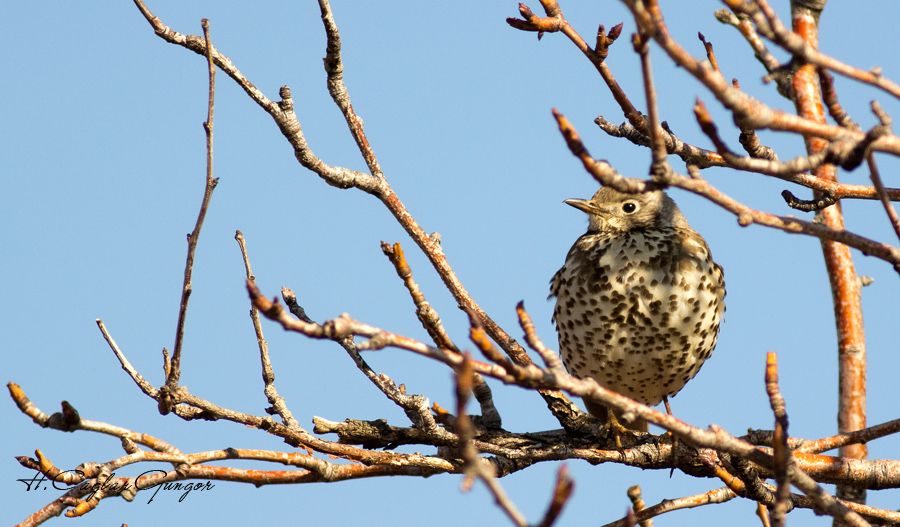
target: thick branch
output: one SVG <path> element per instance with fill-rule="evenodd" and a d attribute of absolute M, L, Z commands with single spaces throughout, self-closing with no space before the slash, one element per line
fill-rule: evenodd
<path fill-rule="evenodd" d="M 822 239 L 821 243 L 832 294 L 837 335 L 838 368 L 838 431 L 844 433 L 866 428 L 866 349 L 860 289 L 861 289 L 849 247 L 833 240 Z M 803 62 L 794 70 L 793 83 L 797 113 L 805 118 L 821 123 L 826 122 L 817 70 L 813 63 Z M 794 1 L 792 5 L 793 40 L 803 41 L 803 50 L 818 47 L 818 19 L 824 3 L 815 10 L 806 4 Z M 844 229 L 844 220 L 840 204 L 820 210 L 816 218 L 824 225 L 834 229 Z M 865 503 L 865 491 L 851 486 L 839 485 L 837 495 L 850 501 Z M 865 445 L 849 445 L 841 448 L 841 456 L 848 458 L 864 459 L 868 453 Z M 766 14 L 768 22 L 777 36 L 787 31 L 779 30 L 780 22 L 764 1 L 757 3 Z M 813 155 L 824 150 L 827 146 L 823 140 L 815 137 L 806 137 L 807 154 Z M 837 181 L 835 165 L 825 164 L 815 170 L 816 177 Z M 808 53 L 802 57 L 808 60 Z"/>

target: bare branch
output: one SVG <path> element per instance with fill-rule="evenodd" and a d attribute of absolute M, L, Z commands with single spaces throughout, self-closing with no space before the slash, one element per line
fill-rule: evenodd
<path fill-rule="evenodd" d="M 897 213 L 891 202 L 891 198 L 888 190 L 884 187 L 873 153 L 868 152 L 866 159 L 870 174 L 870 177 L 887 214 L 889 221 L 899 239 L 900 237 L 900 218 Z M 891 123 L 891 119 L 875 100 L 871 104 L 873 112 L 878 116 L 881 123 L 881 128 L 886 131 L 890 130 Z"/>
<path fill-rule="evenodd" d="M 789 206 L 794 209 L 806 212 L 816 212 L 833 205 L 837 202 L 837 198 L 833 195 L 824 193 L 817 199 L 809 200 L 801 200 L 788 190 L 784 190 L 781 194 L 782 197 Z"/>
<path fill-rule="evenodd" d="M 118 360 L 122 368 L 132 379 L 139 388 L 147 395 L 152 398 L 156 399 L 159 391 L 141 375 L 132 365 L 108 331 L 104 323 L 101 319 L 96 319 L 96 323 L 108 345 Z"/>
<path fill-rule="evenodd" d="M 746 15 L 742 14 L 737 14 L 724 8 L 715 12 L 715 17 L 721 22 L 732 26 L 738 29 L 753 50 L 756 58 L 765 68 L 767 72 L 772 73 L 779 68 L 780 64 L 767 48 Z"/>
<path fill-rule="evenodd" d="M 175 389 L 179 382 L 181 370 L 181 359 L 185 325 L 188 306 L 192 290 L 191 280 L 195 253 L 200 234 L 212 195 L 218 181 L 213 175 L 213 138 L 215 90 L 215 66 L 212 55 L 212 45 L 209 35 L 209 22 L 204 18 L 201 22 L 204 34 L 203 44 L 208 63 L 209 86 L 208 91 L 208 111 L 207 118 L 203 125 L 206 137 L 206 173 L 204 193 L 194 228 L 187 238 L 188 246 L 174 347 L 169 370 L 164 388 L 167 392 Z M 165 414 L 171 410 L 162 398 L 160 406 L 160 411 Z"/>
<path fill-rule="evenodd" d="M 351 103 L 349 93 L 343 81 L 343 64 L 341 54 L 341 41 L 339 32 L 328 0 L 319 0 L 320 11 L 327 38 L 326 55 L 323 60 L 327 77 L 328 90 L 332 98 L 344 116 L 350 131 L 369 169 L 371 175 L 383 181 L 384 177 L 376 156 L 365 134 L 362 120 L 356 113 Z"/>
<path fill-rule="evenodd" d="M 724 502 L 734 499 L 737 496 L 727 487 L 721 487 L 704 493 L 673 499 L 668 499 L 664 500 L 658 504 L 635 512 L 635 519 L 638 521 L 644 521 L 668 512 Z M 622 519 L 604 525 L 603 527 L 625 527 L 628 521 L 623 517 Z"/>
<path fill-rule="evenodd" d="M 563 15 L 557 3 L 547 4 L 543 3 L 548 18 L 537 17 L 525 4 L 519 4 L 519 10 L 524 19 L 507 18 L 507 23 L 516 29 L 528 31 L 539 31 L 539 36 L 544 32 L 561 32 L 579 49 L 598 71 L 614 98 L 621 108 L 626 119 L 639 130 L 646 130 L 646 125 L 643 115 L 636 109 L 615 78 L 605 61 L 608 54 L 608 48 L 618 37 L 622 29 L 622 24 L 615 25 L 604 37 L 598 36 L 596 49 L 592 49 L 575 29 L 568 22 Z"/>
<path fill-rule="evenodd" d="M 683 141 L 671 130 L 664 120 L 661 124 L 663 131 L 661 135 L 668 153 L 676 155 L 686 162 L 702 168 L 713 166 L 728 166 L 721 155 L 716 152 L 701 148 Z M 649 147 L 651 142 L 644 131 L 636 128 L 628 122 L 617 125 L 607 120 L 602 116 L 597 116 L 594 121 L 606 134 L 615 137 L 624 138 L 637 145 Z"/>
<path fill-rule="evenodd" d="M 756 0 L 751 4 L 743 4 L 757 7 L 747 11 L 763 34 L 768 38 L 794 55 L 797 59 L 810 64 L 829 69 L 839 74 L 879 88 L 900 99 L 900 86 L 881 75 L 881 68 L 876 68 L 866 71 L 849 65 L 822 53 L 812 44 L 800 35 L 792 32 L 783 25 L 775 12 L 766 0 Z"/>
<path fill-rule="evenodd" d="M 469 394 L 473 391 L 474 373 L 471 362 L 471 358 L 466 352 L 461 363 L 456 369 L 456 388 L 457 410 L 456 428 L 460 443 L 459 448 L 460 456 L 465 460 L 464 471 L 465 475 L 462 486 L 464 490 L 469 490 L 475 477 L 480 479 L 485 485 L 494 498 L 495 502 L 509 518 L 513 524 L 519 527 L 527 527 L 527 520 L 508 497 L 502 487 L 497 480 L 493 466 L 481 458 L 472 441 L 474 434 L 471 422 L 466 412 L 466 407 Z"/>
<path fill-rule="evenodd" d="M 703 43 L 706 53 L 707 59 L 714 70 L 720 71 L 717 59 L 714 52 L 713 44 L 709 41 L 708 41 L 703 33 L 699 32 L 697 33 L 699 40 Z"/>
<path fill-rule="evenodd" d="M 427 301 L 418 284 L 414 279 L 400 244 L 395 242 L 392 246 L 382 241 L 381 246 L 382 250 L 394 266 L 397 273 L 407 289 L 416 307 L 416 314 L 424 328 L 428 333 L 437 347 L 459 351 L 444 328 L 438 313 Z M 502 424 L 501 417 L 494 404 L 491 389 L 480 375 L 476 373 L 473 379 L 473 391 L 480 405 L 483 424 L 491 428 L 500 428 Z"/>
<path fill-rule="evenodd" d="M 790 506 L 790 489 L 789 468 L 791 457 L 788 445 L 788 418 L 784 399 L 780 391 L 778 375 L 777 355 L 773 352 L 768 352 L 765 371 L 765 380 L 766 390 L 775 419 L 775 429 L 772 443 L 775 465 L 775 476 L 777 487 L 771 519 L 773 527 L 784 527 L 786 520 L 786 516 Z"/>
<path fill-rule="evenodd" d="M 760 520 L 763 527 L 771 527 L 770 515 L 767 508 L 763 503 L 757 502 L 756 513 Z"/>
<path fill-rule="evenodd" d="M 635 33 L 633 39 L 634 50 L 640 55 L 644 91 L 647 103 L 648 113 L 647 131 L 650 142 L 651 158 L 650 175 L 658 182 L 665 183 L 671 170 L 667 162 L 667 149 L 661 137 L 662 131 L 660 127 L 660 120 L 656 100 L 656 93 L 654 85 L 649 53 L 648 37 L 641 33 Z"/>
<path fill-rule="evenodd" d="M 835 435 L 815 440 L 798 442 L 796 450 L 801 452 L 820 453 L 847 445 L 851 444 L 866 443 L 873 440 L 900 432 L 900 418 L 861 430 L 847 433 Z"/>
<path fill-rule="evenodd" d="M 548 370 L 552 372 L 558 372 L 565 371 L 560 357 L 556 352 L 546 347 L 537 334 L 531 317 L 525 309 L 523 300 L 517 304 L 516 310 L 520 325 L 525 333 L 525 338 L 528 345 L 540 355 Z"/>
<path fill-rule="evenodd" d="M 874 158 L 874 155 L 870 153 L 867 157 L 867 162 L 871 178 L 887 214 L 890 223 L 899 239 L 900 237 L 900 218 L 891 202 L 891 198 L 881 179 L 877 165 Z"/>
<path fill-rule="evenodd" d="M 551 500 L 543 519 L 538 525 L 538 527 L 552 527 L 556 522 L 563 509 L 570 498 L 574 489 L 574 482 L 569 475 L 567 465 L 561 464 L 557 472 L 556 480 Z"/>
<path fill-rule="evenodd" d="M 831 116 L 839 125 L 852 129 L 861 130 L 860 126 L 850 117 L 839 102 L 833 76 L 827 69 L 819 68 L 818 73 L 823 100 L 827 107 Z"/>
<path fill-rule="evenodd" d="M 473 371 L 505 382 L 533 388 L 542 387 L 563 390 L 575 396 L 586 398 L 647 420 L 672 432 L 690 444 L 714 449 L 749 459 L 769 472 L 773 466 L 772 455 L 765 450 L 737 438 L 715 426 L 705 429 L 695 428 L 672 416 L 632 400 L 622 395 L 604 388 L 591 379 L 579 379 L 563 373 L 553 374 L 532 364 L 518 367 L 513 374 L 498 364 L 482 362 L 472 359 Z M 264 297 L 251 284 L 248 288 L 251 298 L 263 314 L 282 325 L 286 330 L 300 333 L 313 338 L 336 339 L 354 335 L 368 339 L 361 349 L 382 349 L 388 347 L 406 350 L 440 362 L 454 368 L 460 367 L 463 358 L 458 354 L 432 347 L 410 338 L 362 323 L 345 316 L 318 324 L 308 324 L 289 317 L 282 307 Z M 900 482 L 900 462 L 886 461 L 874 461 L 846 464 L 840 458 L 803 454 L 794 458 L 798 468 L 830 482 L 848 473 L 857 473 L 853 480 L 870 488 L 883 488 L 896 478 Z"/>
<path fill-rule="evenodd" d="M 627 494 L 632 503 L 632 509 L 635 515 L 636 515 L 646 508 L 646 505 L 643 499 L 640 486 L 636 485 L 628 488 Z M 638 522 L 641 527 L 653 527 L 653 522 L 651 518 L 645 518 Z"/>
<path fill-rule="evenodd" d="M 289 87 L 283 85 L 279 94 L 282 100 L 277 103 L 270 100 L 234 65 L 230 59 L 211 46 L 211 52 L 215 65 L 236 82 L 254 102 L 270 115 L 293 148 L 296 158 L 303 166 L 316 173 L 328 184 L 340 188 L 357 188 L 368 193 L 378 193 L 381 189 L 382 181 L 374 176 L 350 169 L 328 165 L 315 155 L 308 144 L 294 109 L 293 99 Z M 142 0 L 134 0 L 135 4 L 159 37 L 170 43 L 183 47 L 201 55 L 206 55 L 206 43 L 204 39 L 193 35 L 184 35 L 173 30 L 166 25 L 148 9 Z"/>
<path fill-rule="evenodd" d="M 867 358 L 860 285 L 850 247 L 833 240 L 822 240 L 821 244 L 832 295 L 837 341 L 838 373 L 838 432 L 848 432 L 866 427 L 866 401 L 867 395 L 866 372 Z M 792 80 L 794 91 L 794 104 L 798 115 L 812 121 L 825 124 L 826 120 L 816 67 L 805 54 L 803 60 L 794 69 Z M 792 40 L 803 43 L 804 50 L 818 45 L 820 16 L 825 4 L 792 2 L 791 6 Z M 854 147 L 848 157 L 847 163 L 858 164 L 876 137 L 884 136 L 889 130 L 884 127 L 873 127 Z M 834 229 L 846 228 L 841 206 L 823 208 L 815 217 L 820 223 Z M 836 496 L 851 502 L 865 503 L 866 491 L 851 485 L 838 485 Z M 764 0 L 758 0 L 757 4 L 774 34 L 778 36 L 785 32 L 774 12 Z M 867 455 L 866 445 L 849 445 L 841 448 L 841 456 L 847 458 L 864 459 Z M 825 150 L 828 144 L 819 137 L 805 137 L 807 153 L 811 155 Z M 835 165 L 824 164 L 813 171 L 819 178 L 838 181 Z M 804 489 L 802 481 L 793 481 L 797 487 Z M 819 503 L 830 510 L 830 503 Z M 811 498 L 816 499 L 819 493 L 809 494 Z M 842 517 L 835 516 L 836 520 L 846 521 Z M 895 269 L 900 273 L 900 266 L 895 264 Z M 791 49 L 797 56 L 796 49 Z"/>
<path fill-rule="evenodd" d="M 553 114 L 557 122 L 559 129 L 572 153 L 581 160 L 584 167 L 595 180 L 602 185 L 612 187 L 621 192 L 634 194 L 656 189 L 660 187 L 654 183 L 634 178 L 626 178 L 617 173 L 613 167 L 604 161 L 598 161 L 592 157 L 581 140 L 580 136 L 565 116 L 553 108 Z"/>
<path fill-rule="evenodd" d="M 842 139 L 860 140 L 864 135 L 860 132 L 851 130 L 838 126 L 829 125 L 772 108 L 736 89 L 718 72 L 705 63 L 697 60 L 671 37 L 661 17 L 653 15 L 646 7 L 644 2 L 633 0 L 623 0 L 633 14 L 640 28 L 652 37 L 676 64 L 680 66 L 702 83 L 724 106 L 734 113 L 736 122 L 740 122 L 744 126 L 758 129 L 763 128 L 793 132 L 829 140 Z M 893 135 L 887 135 L 874 142 L 872 146 L 875 150 L 900 155 L 900 137 Z"/>
<path fill-rule="evenodd" d="M 771 161 L 778 161 L 777 155 L 773 149 L 762 144 L 754 129 L 746 126 L 742 126 L 738 122 L 740 129 L 739 142 L 748 154 L 753 158 L 770 160 Z M 741 89 L 740 84 L 737 79 L 732 79 L 732 85 L 737 89 Z"/>
<path fill-rule="evenodd" d="M 299 424 L 288 407 L 284 399 L 279 393 L 274 383 L 275 379 L 275 373 L 270 360 L 268 349 L 268 344 L 264 337 L 259 317 L 258 311 L 255 306 L 251 305 L 250 316 L 257 340 L 260 355 L 264 393 L 271 407 L 266 409 L 267 413 L 275 413 L 280 416 L 286 426 L 299 429 Z M 235 233 L 235 239 L 239 246 L 245 268 L 246 280 L 255 283 L 255 279 L 247 250 L 245 236 L 238 229 Z"/>
<path fill-rule="evenodd" d="M 398 387 L 394 380 L 385 374 L 376 373 L 362 357 L 359 348 L 352 337 L 334 339 L 348 354 L 358 369 L 392 402 L 401 408 L 414 425 L 421 428 L 434 436 L 439 436 L 446 440 L 448 434 L 439 427 L 429 409 L 427 403 L 427 398 L 419 394 L 407 395 L 402 386 Z M 292 289 L 285 287 L 280 292 L 291 313 L 304 323 L 315 324 L 313 320 L 308 317 L 305 311 L 299 304 L 296 295 Z"/>
<path fill-rule="evenodd" d="M 393 264 L 398 275 L 403 282 L 411 297 L 416 308 L 416 314 L 423 327 L 432 339 L 436 346 L 451 349 L 458 350 L 444 328 L 438 313 L 425 298 L 418 284 L 414 279 L 403 250 L 399 242 L 392 245 L 381 241 L 381 250 Z"/>

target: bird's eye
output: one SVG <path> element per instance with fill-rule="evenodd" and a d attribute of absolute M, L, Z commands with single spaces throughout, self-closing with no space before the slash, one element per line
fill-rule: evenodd
<path fill-rule="evenodd" d="M 635 202 L 631 201 L 627 201 L 622 205 L 622 209 L 626 214 L 630 214 L 636 211 L 637 209 L 637 205 Z"/>

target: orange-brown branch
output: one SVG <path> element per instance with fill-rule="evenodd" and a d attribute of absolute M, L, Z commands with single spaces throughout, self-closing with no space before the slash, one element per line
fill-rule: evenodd
<path fill-rule="evenodd" d="M 831 240 L 822 239 L 821 243 L 832 292 L 838 341 L 839 384 L 838 431 L 843 433 L 866 428 L 866 352 L 859 282 L 849 247 Z M 806 119 L 825 124 L 825 110 L 816 66 L 812 64 L 803 64 L 794 71 L 793 83 L 797 113 Z M 818 12 L 794 4 L 792 8 L 792 23 L 794 32 L 813 48 L 818 47 Z M 844 221 L 840 203 L 819 211 L 818 217 L 822 224 L 835 229 L 844 229 Z M 864 459 L 867 454 L 867 446 L 860 444 L 841 446 L 841 456 L 853 459 Z M 838 488 L 838 496 L 854 501 L 864 502 L 866 493 L 841 484 Z M 816 177 L 837 182 L 836 166 L 825 163 L 814 171 Z M 827 142 L 820 138 L 806 136 L 807 153 L 813 155 L 827 148 Z"/>

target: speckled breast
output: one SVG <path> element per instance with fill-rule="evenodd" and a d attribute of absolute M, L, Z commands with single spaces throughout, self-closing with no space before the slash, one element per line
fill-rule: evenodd
<path fill-rule="evenodd" d="M 551 281 L 551 294 L 557 298 L 553 319 L 558 328 L 560 353 L 568 371 L 580 377 L 592 377 L 602 385 L 647 404 L 657 404 L 666 396 L 674 395 L 696 374 L 715 346 L 724 307 L 725 286 L 722 270 L 712 259 L 706 242 L 696 233 L 687 229 L 671 229 L 635 231 L 623 234 L 586 234 L 577 241 L 568 254 L 566 262 Z"/>

